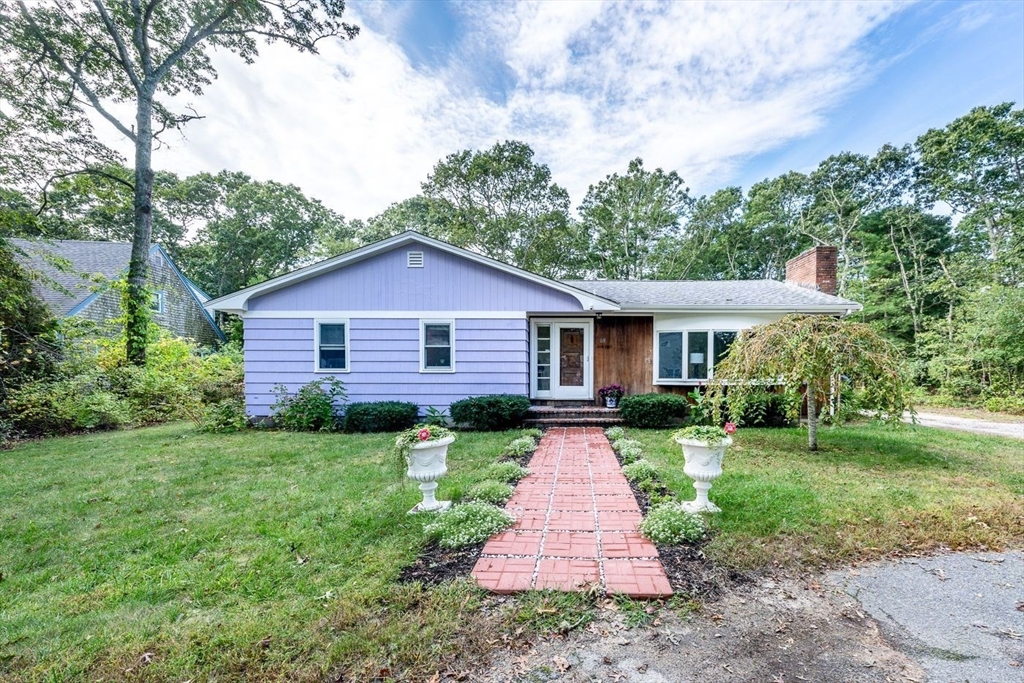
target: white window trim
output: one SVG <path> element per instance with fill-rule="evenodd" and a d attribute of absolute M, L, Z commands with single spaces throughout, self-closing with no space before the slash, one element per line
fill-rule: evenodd
<path fill-rule="evenodd" d="M 530 347 L 531 352 L 530 365 L 530 398 L 552 398 L 555 381 L 553 374 L 555 366 L 555 353 L 554 326 L 548 320 L 531 320 Z M 538 330 L 539 326 L 549 326 L 549 377 L 549 388 L 545 390 L 537 390 L 538 374 Z"/>
<path fill-rule="evenodd" d="M 166 309 L 166 290 L 159 290 L 152 293 L 156 296 L 157 306 L 156 310 L 150 305 L 150 311 L 156 314 L 164 314 Z"/>
<path fill-rule="evenodd" d="M 743 330 L 720 328 L 694 328 L 673 327 L 656 330 L 654 334 L 653 349 L 652 384 L 660 386 L 694 385 L 712 380 L 714 376 L 714 333 L 719 332 L 734 332 L 739 336 Z M 659 336 L 665 333 L 682 333 L 682 359 L 683 379 L 663 379 L 658 377 L 660 366 L 660 351 Z M 689 365 L 689 336 L 690 332 L 705 332 L 708 340 L 707 349 L 705 353 L 708 370 L 706 378 L 690 378 L 688 373 Z"/>
<path fill-rule="evenodd" d="M 314 359 L 314 367 L 313 372 L 321 374 L 345 374 L 351 372 L 351 366 L 350 325 L 348 319 L 328 318 L 319 318 L 314 320 L 314 345 L 313 349 Z M 319 366 L 320 350 L 320 330 L 323 324 L 345 324 L 345 339 L 346 365 L 344 369 L 334 368 L 322 368 Z"/>
<path fill-rule="evenodd" d="M 420 319 L 420 337 L 419 342 L 420 364 L 420 373 L 426 373 L 433 374 L 437 373 L 450 374 L 456 372 L 456 349 L 455 338 L 456 334 L 455 319 Z M 446 324 L 450 326 L 451 368 L 430 368 L 426 367 L 425 327 L 429 324 Z"/>

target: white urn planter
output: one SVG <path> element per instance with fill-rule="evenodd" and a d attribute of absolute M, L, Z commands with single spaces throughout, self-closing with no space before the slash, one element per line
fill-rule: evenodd
<path fill-rule="evenodd" d="M 605 397 L 605 403 L 606 407 L 612 409 L 617 408 L 619 398 L 615 397 Z"/>
<path fill-rule="evenodd" d="M 711 482 L 722 474 L 722 463 L 726 450 L 733 443 L 731 438 L 727 437 L 716 443 L 712 444 L 698 440 L 679 438 L 674 439 L 682 448 L 685 462 L 684 473 L 695 481 L 693 485 L 696 491 L 696 500 L 682 503 L 683 508 L 690 512 L 721 512 L 719 508 L 708 499 L 708 492 L 712 486 Z"/>
<path fill-rule="evenodd" d="M 407 456 L 407 476 L 415 481 L 420 482 L 419 488 L 424 499 L 410 510 L 409 514 L 447 510 L 451 505 L 451 501 L 437 501 L 435 497 L 435 491 L 438 485 L 436 480 L 447 473 L 446 459 L 448 447 L 456 439 L 450 436 L 445 438 L 431 441 L 426 441 L 412 445 Z"/>

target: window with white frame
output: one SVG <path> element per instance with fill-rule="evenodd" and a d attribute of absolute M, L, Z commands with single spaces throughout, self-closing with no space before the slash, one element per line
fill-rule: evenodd
<path fill-rule="evenodd" d="M 431 321 L 423 320 L 421 324 L 421 371 L 428 372 L 454 372 L 454 321 Z"/>
<path fill-rule="evenodd" d="M 668 383 L 706 380 L 714 376 L 714 367 L 726 354 L 738 335 L 736 330 L 666 330 L 657 332 L 657 383 Z"/>
<path fill-rule="evenodd" d="M 152 292 L 150 303 L 150 311 L 160 314 L 165 312 L 166 297 L 164 290 L 161 290 Z"/>
<path fill-rule="evenodd" d="M 316 322 L 316 335 L 317 371 L 347 372 L 349 368 L 348 339 L 349 321 L 337 320 Z"/>

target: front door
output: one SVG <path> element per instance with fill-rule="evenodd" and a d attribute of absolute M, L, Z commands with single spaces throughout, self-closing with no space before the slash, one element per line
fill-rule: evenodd
<path fill-rule="evenodd" d="M 531 379 L 532 387 L 531 396 L 538 398 L 589 400 L 593 397 L 592 380 L 592 322 L 588 320 L 535 320 L 532 329 L 533 350 Z"/>

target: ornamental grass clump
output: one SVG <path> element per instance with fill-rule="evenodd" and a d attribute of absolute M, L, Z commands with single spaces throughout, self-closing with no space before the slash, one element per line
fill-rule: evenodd
<path fill-rule="evenodd" d="M 498 481 L 491 480 L 487 480 L 477 484 L 470 488 L 466 495 L 466 500 L 477 501 L 481 501 L 495 505 L 504 505 L 512 495 L 514 489 L 509 484 Z"/>
<path fill-rule="evenodd" d="M 441 547 L 458 548 L 483 542 L 491 536 L 513 525 L 515 520 L 510 514 L 498 507 L 481 501 L 476 501 L 455 506 L 424 527 L 424 532 L 428 537 L 436 539 Z"/>
<path fill-rule="evenodd" d="M 706 523 L 699 515 L 688 512 L 682 508 L 680 504 L 673 502 L 665 502 L 652 507 L 645 518 L 638 525 L 638 530 L 647 538 L 658 545 L 679 545 L 685 543 L 695 543 L 699 541 L 706 535 L 707 529 Z"/>
<path fill-rule="evenodd" d="M 627 480 L 638 484 L 644 482 L 653 481 L 658 478 L 658 471 L 650 462 L 644 459 L 640 459 L 623 467 L 622 471 Z"/>
<path fill-rule="evenodd" d="M 486 471 L 487 478 L 492 480 L 504 482 L 517 482 L 530 474 L 530 470 L 514 462 L 502 462 L 491 465 Z"/>
<path fill-rule="evenodd" d="M 625 437 L 625 430 L 620 426 L 613 426 L 605 429 L 604 433 L 609 440 L 613 442 Z"/>
<path fill-rule="evenodd" d="M 531 437 L 519 437 L 510 442 L 506 449 L 507 454 L 514 457 L 518 457 L 526 455 L 535 451 L 537 447 L 535 440 Z"/>

